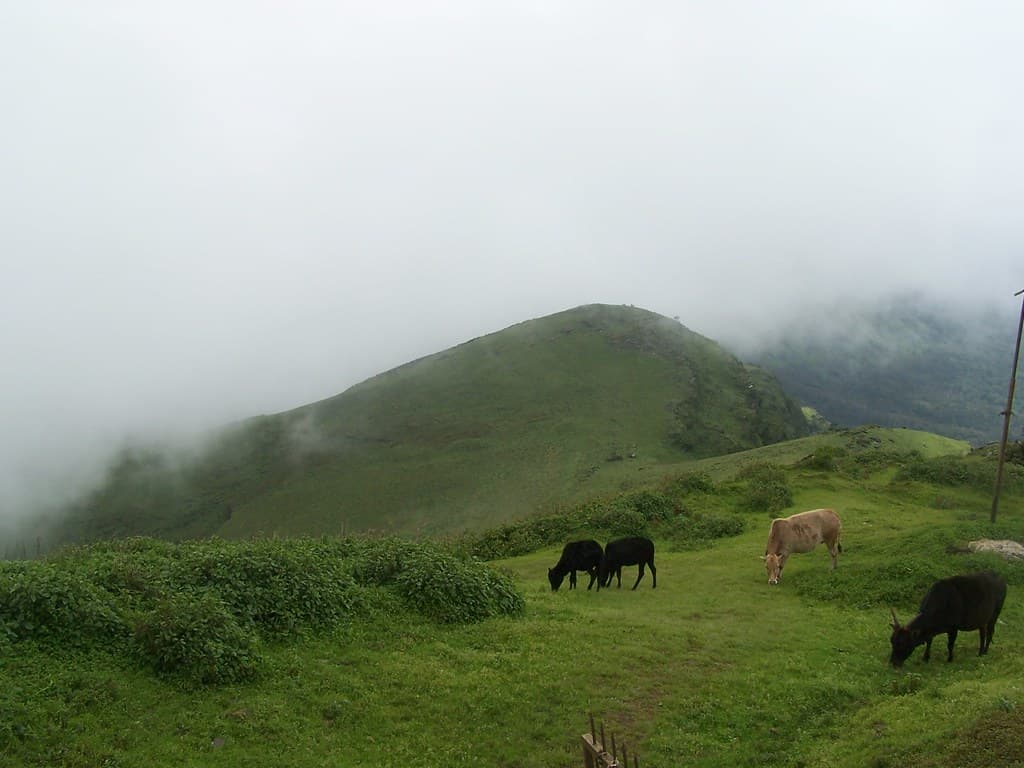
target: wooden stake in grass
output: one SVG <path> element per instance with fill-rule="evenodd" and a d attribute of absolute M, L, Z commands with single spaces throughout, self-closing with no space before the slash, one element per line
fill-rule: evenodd
<path fill-rule="evenodd" d="M 1000 445 L 993 499 L 990 516 L 990 522 L 994 523 L 996 519 L 1007 442 L 1010 424 L 1021 342 L 1022 331 L 1024 331 L 1024 300 L 1022 300 L 1021 314 L 1018 329 L 1007 403 L 1004 414 L 1004 421 Z M 1020 297 L 1024 290 L 1013 294 Z"/>

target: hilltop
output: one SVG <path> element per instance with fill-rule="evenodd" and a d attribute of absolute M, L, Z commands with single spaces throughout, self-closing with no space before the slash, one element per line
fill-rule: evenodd
<path fill-rule="evenodd" d="M 52 540 L 87 540 L 137 534 L 173 539 L 212 535 L 234 538 L 263 533 L 287 535 L 367 530 L 434 534 L 493 526 L 545 508 L 636 485 L 661 467 L 798 438 L 810 433 L 805 417 L 773 377 L 674 320 L 631 306 L 588 305 L 516 325 L 385 372 L 326 400 L 279 414 L 257 417 L 222 432 L 202 451 L 192 456 L 150 446 L 124 452 L 104 485 L 62 519 Z"/>

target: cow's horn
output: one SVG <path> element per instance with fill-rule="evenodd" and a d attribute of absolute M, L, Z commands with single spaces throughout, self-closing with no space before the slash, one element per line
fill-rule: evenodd
<path fill-rule="evenodd" d="M 890 609 L 893 621 L 892 625 L 894 629 L 900 629 L 901 625 L 896 616 L 894 609 Z"/>

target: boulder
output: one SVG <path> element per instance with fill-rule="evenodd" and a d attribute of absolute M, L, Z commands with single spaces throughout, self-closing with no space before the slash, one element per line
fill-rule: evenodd
<path fill-rule="evenodd" d="M 1000 555 L 1008 559 L 1024 559 L 1024 545 L 1018 542 L 1011 540 L 999 540 L 983 539 L 969 542 L 968 547 L 971 552 L 992 552 Z"/>

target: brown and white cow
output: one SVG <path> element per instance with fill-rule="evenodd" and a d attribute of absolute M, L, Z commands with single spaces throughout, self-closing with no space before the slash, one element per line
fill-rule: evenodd
<path fill-rule="evenodd" d="M 835 570 L 838 554 L 842 549 L 839 539 L 842 525 L 838 516 L 832 509 L 818 509 L 796 514 L 786 518 L 777 518 L 772 521 L 763 559 L 765 563 L 769 584 L 777 584 L 789 554 L 811 552 L 818 544 L 825 543 L 828 547 L 831 558 L 831 569 Z"/>

